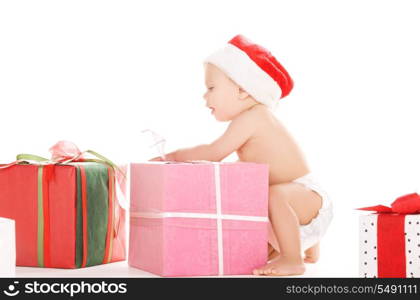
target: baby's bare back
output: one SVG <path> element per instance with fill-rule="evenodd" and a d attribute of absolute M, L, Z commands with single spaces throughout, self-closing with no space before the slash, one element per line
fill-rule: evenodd
<path fill-rule="evenodd" d="M 252 120 L 255 125 L 255 131 L 245 144 L 244 144 L 236 151 L 240 161 L 249 162 L 265 163 L 269 165 L 269 181 L 270 185 L 285 182 L 289 182 L 308 173 L 309 169 L 303 154 L 300 150 L 296 142 L 280 121 L 265 107 L 258 105 L 253 108 Z"/>

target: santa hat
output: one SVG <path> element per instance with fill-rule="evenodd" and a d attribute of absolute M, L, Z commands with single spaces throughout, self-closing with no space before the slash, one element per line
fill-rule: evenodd
<path fill-rule="evenodd" d="M 271 107 L 275 107 L 279 99 L 288 95 L 293 87 L 293 81 L 288 73 L 285 69 L 268 50 L 263 47 L 252 42 L 242 35 L 237 35 L 229 41 L 225 47 L 215 52 L 205 59 L 203 63 L 211 63 L 215 65 L 253 97 L 257 101 Z"/>

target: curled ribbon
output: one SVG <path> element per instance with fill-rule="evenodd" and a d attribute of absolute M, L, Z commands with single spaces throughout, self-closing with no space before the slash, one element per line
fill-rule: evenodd
<path fill-rule="evenodd" d="M 159 154 L 162 160 L 164 161 L 166 160 L 165 153 L 165 149 L 164 151 L 166 140 L 155 132 L 149 129 L 145 129 L 141 131 L 142 134 L 149 133 L 150 133 L 153 139 L 153 143 L 154 144 L 150 145 L 150 148 L 156 147 L 155 148 Z"/>
<path fill-rule="evenodd" d="M 356 208 L 359 210 L 370 211 L 374 211 L 380 213 L 388 213 L 409 214 L 413 214 L 420 213 L 420 195 L 416 193 L 413 193 L 405 195 L 399 197 L 392 203 L 390 207 L 382 205 L 370 206 L 371 207 Z"/>

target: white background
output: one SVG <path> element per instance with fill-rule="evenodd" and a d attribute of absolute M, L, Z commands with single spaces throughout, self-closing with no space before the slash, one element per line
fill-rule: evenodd
<path fill-rule="evenodd" d="M 311 167 L 333 199 L 336 216 L 322 246 L 321 261 L 315 269 L 317 276 L 356 276 L 358 264 L 358 213 L 354 208 L 379 204 L 389 204 L 398 196 L 415 191 L 420 186 L 419 89 L 420 70 L 419 1 L 215 1 L 4 1 L 0 2 L 0 160 L 4 163 L 13 161 L 16 154 L 24 152 L 48 156 L 48 148 L 59 140 L 73 140 L 82 150 L 93 149 L 120 163 L 145 160 L 158 154 L 149 147 L 151 141 L 140 132 L 148 127 L 166 138 L 168 151 L 211 141 L 221 135 L 228 124 L 217 122 L 205 106 L 202 96 L 205 91 L 202 61 L 207 55 L 223 46 L 235 35 L 240 33 L 269 49 L 288 70 L 295 82 L 294 91 L 282 100 L 276 114 L 298 141 Z"/>

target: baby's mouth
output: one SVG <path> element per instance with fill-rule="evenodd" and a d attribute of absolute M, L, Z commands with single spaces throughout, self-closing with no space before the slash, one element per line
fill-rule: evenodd
<path fill-rule="evenodd" d="M 210 111 L 211 109 L 211 114 L 214 114 L 214 110 L 216 110 L 212 107 L 209 107 Z"/>

